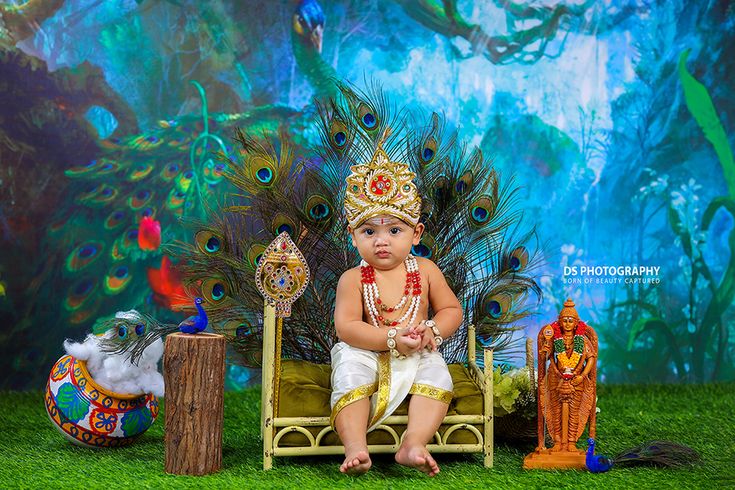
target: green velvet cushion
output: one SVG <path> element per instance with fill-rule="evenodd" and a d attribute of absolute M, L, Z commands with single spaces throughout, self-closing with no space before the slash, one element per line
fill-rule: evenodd
<path fill-rule="evenodd" d="M 330 416 L 331 370 L 330 365 L 320 365 L 304 361 L 284 360 L 282 364 L 278 417 L 307 417 L 322 416 L 326 417 Z M 454 383 L 454 398 L 448 410 L 447 415 L 463 415 L 482 414 L 482 393 L 471 378 L 466 367 L 459 364 L 450 364 L 448 367 Z M 467 430 L 457 430 L 451 434 L 448 443 L 476 444 L 476 437 Z M 306 437 L 302 434 L 293 432 L 284 436 L 279 442 L 279 446 L 297 446 L 308 445 Z M 389 444 L 393 442 L 389 434 L 382 431 L 373 431 L 368 436 L 368 444 Z M 322 440 L 322 445 L 338 445 L 339 441 L 335 433 L 331 432 Z M 396 410 L 395 415 L 407 415 L 408 398 Z M 405 425 L 393 426 L 399 435 L 405 430 Z M 307 428 L 315 437 L 322 427 Z M 441 426 L 439 433 L 443 434 L 448 426 Z M 482 426 L 476 425 L 477 429 L 482 433 Z"/>

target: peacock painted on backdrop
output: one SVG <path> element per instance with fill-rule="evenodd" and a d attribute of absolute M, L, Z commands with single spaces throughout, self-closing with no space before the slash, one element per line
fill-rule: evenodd
<path fill-rule="evenodd" d="M 185 237 L 179 221 L 181 217 L 203 217 L 205 203 L 228 191 L 222 177 L 228 163 L 213 157 L 217 151 L 235 160 L 239 152 L 232 138 L 236 128 L 245 128 L 251 133 L 275 132 L 281 127 L 288 127 L 294 140 L 300 142 L 310 116 L 303 111 L 280 105 L 261 106 L 240 114 L 208 113 L 204 89 L 196 83 L 202 98 L 202 113 L 159 122 L 159 127 L 141 134 L 102 140 L 100 158 L 71 167 L 64 173 L 72 182 L 73 205 L 57 212 L 56 218 L 50 227 L 44 253 L 47 259 L 33 286 L 37 293 L 44 284 L 62 284 L 61 315 L 70 325 L 86 325 L 100 315 L 123 306 L 143 308 L 159 314 L 166 314 L 151 303 L 167 309 L 191 309 L 192 303 L 175 284 L 177 278 L 170 261 L 159 249 L 146 250 L 139 246 L 140 223 L 145 217 L 159 222 L 164 243 Z M 302 0 L 296 5 L 291 21 L 293 58 L 317 94 L 327 97 L 335 92 L 334 70 L 320 57 L 325 16 L 317 0 Z"/>
<path fill-rule="evenodd" d="M 286 132 L 259 135 L 238 131 L 235 138 L 241 146 L 241 159 L 228 161 L 224 175 L 238 191 L 227 205 L 209 210 L 208 219 L 191 221 L 193 244 L 180 242 L 171 248 L 190 296 L 202 296 L 212 330 L 226 335 L 243 365 L 257 367 L 261 361 L 263 299 L 255 284 L 257 263 L 269 243 L 279 234 L 286 231 L 304 255 L 313 277 L 302 298 L 294 304 L 283 334 L 283 357 L 329 364 L 329 352 L 336 339 L 332 323 L 336 286 L 343 271 L 359 263 L 359 256 L 349 241 L 342 206 L 345 181 L 352 165 L 369 160 L 380 142 L 391 159 L 407 163 L 417 175 L 416 183 L 423 200 L 422 219 L 427 229 L 420 243 L 414 247 L 413 254 L 431 259 L 441 268 L 466 310 L 466 323 L 475 324 L 480 340 L 495 347 L 497 360 L 507 359 L 513 351 L 512 333 L 528 312 L 529 297 L 541 295 L 533 276 L 538 260 L 527 244 L 533 235 L 518 233 L 521 214 L 515 206 L 513 181 L 504 182 L 479 150 L 469 151 L 444 124 L 436 112 L 423 118 L 393 105 L 376 85 L 363 92 L 341 83 L 338 97 L 319 104 L 320 144 L 309 150 L 295 144 Z M 441 346 L 447 362 L 463 360 L 466 355 L 466 326 Z M 412 129 L 411 121 L 424 120 L 421 126 Z"/>

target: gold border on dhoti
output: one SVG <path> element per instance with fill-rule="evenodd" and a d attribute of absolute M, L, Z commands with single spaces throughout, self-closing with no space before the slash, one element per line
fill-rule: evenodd
<path fill-rule="evenodd" d="M 369 423 L 368 427 L 372 426 L 383 417 L 387 408 L 390 397 L 391 381 L 391 353 L 386 351 L 378 354 L 378 384 L 376 405 L 374 414 Z"/>
<path fill-rule="evenodd" d="M 444 403 L 449 404 L 453 398 L 453 392 L 437 388 L 429 385 L 418 383 L 414 383 L 409 390 L 409 394 L 413 395 L 417 395 L 436 400 Z"/>
<path fill-rule="evenodd" d="M 348 392 L 340 398 L 334 406 L 331 413 L 330 420 L 330 427 L 335 428 L 334 423 L 337 416 L 340 411 L 347 406 L 362 399 L 369 397 L 377 391 L 378 387 L 378 382 L 362 385 Z"/>

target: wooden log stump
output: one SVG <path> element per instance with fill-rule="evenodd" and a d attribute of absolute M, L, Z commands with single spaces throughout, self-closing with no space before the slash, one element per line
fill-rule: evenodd
<path fill-rule="evenodd" d="M 170 474 L 203 475 L 218 471 L 222 466 L 222 439 L 224 408 L 225 342 L 224 336 L 207 333 L 191 334 L 173 333 L 166 338 L 164 353 L 165 406 L 165 472 Z"/>

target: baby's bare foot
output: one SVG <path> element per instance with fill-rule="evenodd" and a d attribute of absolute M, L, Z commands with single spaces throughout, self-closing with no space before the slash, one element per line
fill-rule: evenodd
<path fill-rule="evenodd" d="M 371 461 L 368 452 L 363 450 L 362 450 L 349 454 L 347 454 L 343 463 L 340 467 L 340 472 L 352 475 L 360 475 L 365 473 L 371 468 Z"/>
<path fill-rule="evenodd" d="M 423 472 L 432 477 L 439 473 L 440 470 L 438 465 L 425 447 L 426 446 L 401 446 L 395 456 L 395 459 L 399 464 L 415 468 Z"/>

